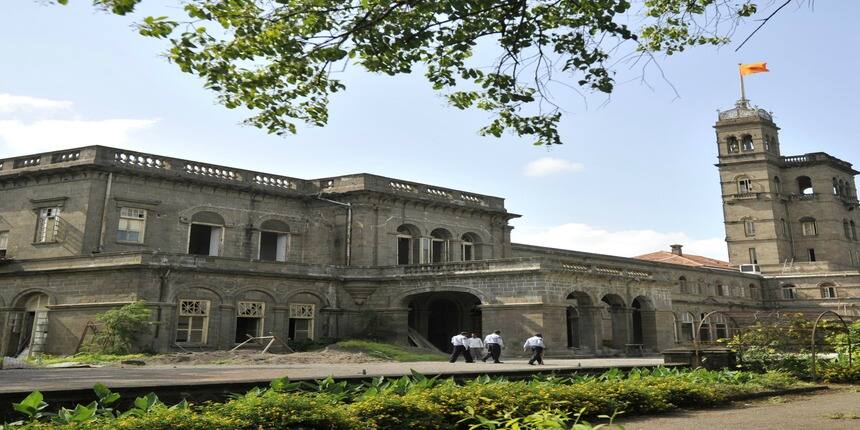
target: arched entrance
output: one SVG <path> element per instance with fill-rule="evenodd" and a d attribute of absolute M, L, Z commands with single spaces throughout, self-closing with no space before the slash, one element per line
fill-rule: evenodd
<path fill-rule="evenodd" d="M 656 316 L 652 302 L 649 298 L 642 296 L 638 296 L 633 301 L 631 305 L 632 311 L 632 340 L 634 344 L 641 344 L 646 349 L 657 350 Z"/>
<path fill-rule="evenodd" d="M 566 344 L 568 348 L 587 350 L 592 350 L 595 346 L 595 338 L 596 334 L 595 325 L 595 310 L 592 299 L 587 293 L 580 291 L 576 291 L 567 295 L 566 300 L 567 307 L 566 310 Z"/>
<path fill-rule="evenodd" d="M 450 341 L 451 337 L 462 331 L 471 332 L 481 335 L 482 318 L 480 307 L 481 303 L 479 298 L 471 294 L 463 292 L 443 291 L 416 294 L 407 298 L 409 313 L 408 317 L 409 327 L 440 350 L 449 352 L 453 349 Z"/>
<path fill-rule="evenodd" d="M 30 355 L 44 352 L 48 329 L 48 311 L 49 297 L 42 293 L 33 293 L 19 299 L 12 311 L 9 325 L 10 331 L 6 349 L 6 354 L 13 357 Z"/>
<path fill-rule="evenodd" d="M 604 318 L 603 345 L 611 348 L 623 351 L 628 341 L 628 326 L 627 309 L 624 301 L 618 294 L 607 294 L 602 297 L 601 301 L 604 306 Z"/>

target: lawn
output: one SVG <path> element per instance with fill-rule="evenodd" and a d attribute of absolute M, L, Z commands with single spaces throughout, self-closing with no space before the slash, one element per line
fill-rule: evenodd
<path fill-rule="evenodd" d="M 361 352 L 371 356 L 393 361 L 402 362 L 431 361 L 445 361 L 448 357 L 444 354 L 416 348 L 366 340 L 344 340 L 336 343 L 332 346 L 338 349 L 354 352 Z"/>

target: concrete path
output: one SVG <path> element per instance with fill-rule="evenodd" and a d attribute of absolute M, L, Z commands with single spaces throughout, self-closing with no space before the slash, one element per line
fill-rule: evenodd
<path fill-rule="evenodd" d="M 808 395 L 796 395 L 764 399 L 746 402 L 736 402 L 731 407 L 719 409 L 686 411 L 660 416 L 623 419 L 618 420 L 627 430 L 678 430 L 701 429 L 734 429 L 783 430 L 802 429 L 855 430 L 860 429 L 860 387 L 838 387 Z"/>
<path fill-rule="evenodd" d="M 211 384 L 260 383 L 266 384 L 273 379 L 286 376 L 294 380 L 318 379 L 330 376 L 337 378 L 358 378 L 372 376 L 401 376 L 410 373 L 411 369 L 427 375 L 465 375 L 479 373 L 515 374 L 520 372 L 551 371 L 569 372 L 579 370 L 619 367 L 623 368 L 656 366 L 662 364 L 662 358 L 628 358 L 608 359 L 550 359 L 545 366 L 529 366 L 526 361 L 512 360 L 502 364 L 480 363 L 469 364 L 440 362 L 333 364 L 298 364 L 267 366 L 232 366 L 228 365 L 186 366 L 138 366 L 68 369 L 22 369 L 0 370 L 0 394 L 28 392 L 37 389 L 44 392 L 67 390 L 90 389 L 95 383 L 100 382 L 112 388 L 136 388 Z"/>

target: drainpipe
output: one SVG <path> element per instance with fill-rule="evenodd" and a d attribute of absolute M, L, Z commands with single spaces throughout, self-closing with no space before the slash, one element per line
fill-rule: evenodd
<path fill-rule="evenodd" d="M 104 199 L 103 207 L 102 209 L 100 231 L 98 246 L 96 251 L 100 253 L 103 249 L 105 229 L 109 200 L 112 186 L 112 172 L 109 172 Z"/>
<path fill-rule="evenodd" d="M 345 266 L 351 266 L 351 247 L 352 225 L 352 203 L 346 203 L 333 200 L 322 197 L 322 193 L 317 195 L 317 199 L 324 201 L 334 204 L 347 207 L 346 243 Z"/>

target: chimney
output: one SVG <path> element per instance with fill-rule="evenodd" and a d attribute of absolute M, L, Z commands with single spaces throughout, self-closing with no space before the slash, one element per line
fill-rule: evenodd
<path fill-rule="evenodd" d="M 675 255 L 681 256 L 683 255 L 682 250 L 682 246 L 684 245 L 678 244 L 669 245 L 671 246 L 671 253 Z"/>

